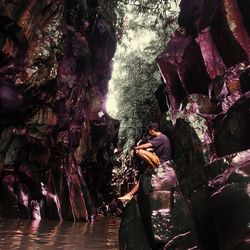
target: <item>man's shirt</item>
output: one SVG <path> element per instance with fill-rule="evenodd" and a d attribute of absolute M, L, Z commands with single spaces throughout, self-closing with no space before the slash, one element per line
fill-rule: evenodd
<path fill-rule="evenodd" d="M 159 158 L 161 163 L 162 163 L 171 159 L 171 147 L 170 142 L 167 136 L 161 133 L 159 136 L 157 136 L 150 140 L 149 141 L 153 146 L 154 147 L 154 151 Z"/>

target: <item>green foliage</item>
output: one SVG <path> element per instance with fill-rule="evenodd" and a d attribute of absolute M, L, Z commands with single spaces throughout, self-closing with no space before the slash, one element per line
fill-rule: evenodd
<path fill-rule="evenodd" d="M 119 97 L 118 102 L 119 112 L 117 118 L 121 121 L 120 130 L 120 138 L 121 144 L 128 148 L 135 143 L 134 142 L 144 131 L 150 121 L 156 119 L 157 111 L 158 109 L 156 100 L 154 94 L 160 82 L 160 76 L 155 61 L 153 45 L 151 45 L 144 50 L 143 53 L 139 51 L 137 52 L 133 51 L 127 54 L 121 54 L 119 58 L 115 59 L 122 62 L 120 66 L 120 72 L 124 72 L 115 78 L 115 84 L 119 85 Z"/>
<path fill-rule="evenodd" d="M 131 147 L 145 131 L 150 121 L 156 121 L 159 117 L 159 109 L 154 94 L 158 87 L 161 83 L 159 71 L 155 61 L 156 57 L 164 50 L 166 43 L 176 28 L 176 23 L 177 12 L 171 9 L 170 3 L 175 1 L 167 0 L 154 1 L 152 0 L 143 0 L 139 1 L 133 0 L 123 0 L 122 3 L 127 6 L 123 21 L 123 34 L 127 34 L 122 39 L 120 48 L 116 55 L 115 60 L 119 67 L 113 73 L 113 87 L 117 95 L 118 106 L 119 112 L 116 118 L 120 120 L 120 143 L 124 150 L 125 154 L 129 151 Z M 136 39 L 140 39 L 143 46 L 140 47 L 140 42 L 136 43 Z M 148 39 L 148 43 L 144 41 Z"/>
<path fill-rule="evenodd" d="M 111 27 L 116 34 L 118 41 L 121 41 L 122 35 L 123 37 L 124 28 L 123 26 L 125 14 L 126 13 L 127 3 L 122 2 L 124 1 L 114 0 L 100 0 L 100 12 L 105 13 L 106 13 L 107 18 Z"/>
<path fill-rule="evenodd" d="M 168 32 L 168 28 L 174 24 L 176 20 L 176 11 L 172 8 L 177 6 L 179 1 L 177 0 L 120 0 L 100 0 L 99 10 L 100 14 L 105 12 L 111 26 L 116 33 L 119 43 L 124 33 L 125 35 L 127 30 L 126 23 L 126 14 L 128 10 L 132 12 L 144 21 L 143 22 L 144 28 L 150 29 L 158 33 L 159 37 L 166 39 Z M 139 21 L 136 21 L 134 28 L 140 27 Z M 132 27 L 132 21 L 130 24 L 130 30 Z"/>
<path fill-rule="evenodd" d="M 136 13 L 141 20 L 143 20 L 142 25 L 146 28 L 151 30 L 156 33 L 159 38 L 164 40 L 165 42 L 169 36 L 169 28 L 172 28 L 173 24 L 175 27 L 176 19 L 176 9 L 178 2 L 178 0 L 156 0 L 158 1 L 150 0 L 141 0 L 139 1 L 135 0 L 134 0 L 127 1 L 131 3 L 133 13 Z M 139 24 L 138 20 L 137 23 Z"/>

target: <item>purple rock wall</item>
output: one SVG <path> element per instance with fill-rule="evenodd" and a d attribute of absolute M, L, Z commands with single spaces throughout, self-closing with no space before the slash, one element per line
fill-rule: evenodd
<path fill-rule="evenodd" d="M 182 0 L 180 5 L 181 9 L 179 19 L 180 28 L 172 38 L 163 52 L 157 57 L 157 62 L 161 71 L 165 86 L 161 87 L 167 98 L 158 97 L 163 108 L 163 100 L 168 101 L 165 105 L 168 109 L 167 115 L 172 125 L 172 135 L 175 146 L 175 155 L 174 160 L 181 191 L 190 209 L 194 222 L 194 230 L 197 234 L 196 249 L 249 249 L 250 195 L 249 183 L 250 177 L 249 151 L 250 147 L 250 72 L 249 27 L 250 23 L 249 14 L 249 1 L 223 0 L 214 0 L 188 1 Z M 179 249 L 185 249 L 185 241 L 177 241 L 182 235 L 176 235 L 176 240 L 173 244 Z M 172 249 L 167 242 L 165 249 Z"/>
<path fill-rule="evenodd" d="M 1 1 L 0 6 L 0 149 L 0 215 L 9 217 L 38 219 L 45 218 L 54 219 L 85 220 L 93 214 L 94 208 L 110 191 L 113 149 L 117 139 L 119 122 L 111 118 L 106 112 L 104 106 L 108 83 L 111 76 L 112 61 L 116 48 L 116 39 L 97 1 L 89 1 L 30 0 L 26 1 Z"/>

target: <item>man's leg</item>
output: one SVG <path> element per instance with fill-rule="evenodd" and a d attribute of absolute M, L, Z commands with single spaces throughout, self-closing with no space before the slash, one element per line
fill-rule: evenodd
<path fill-rule="evenodd" d="M 138 154 L 139 157 L 147 163 L 149 164 L 149 166 L 154 168 L 159 166 L 160 165 L 160 161 L 158 157 L 154 152 L 150 152 L 146 150 L 140 149 L 139 149 L 137 154 Z M 132 190 L 123 196 L 118 198 L 119 199 L 124 202 L 127 201 L 131 200 L 134 194 L 138 191 L 139 185 L 139 180 L 134 187 L 133 186 Z"/>
<path fill-rule="evenodd" d="M 146 150 L 140 149 L 139 149 L 137 154 L 138 154 L 139 157 L 143 160 L 147 162 L 150 166 L 154 168 L 159 166 L 160 165 L 160 161 L 158 157 L 154 152 L 150 152 Z"/>
<path fill-rule="evenodd" d="M 138 191 L 139 185 L 139 180 L 132 189 L 132 190 L 128 192 L 128 193 L 123 196 L 118 198 L 120 200 L 123 202 L 125 202 L 131 200 L 136 192 Z"/>

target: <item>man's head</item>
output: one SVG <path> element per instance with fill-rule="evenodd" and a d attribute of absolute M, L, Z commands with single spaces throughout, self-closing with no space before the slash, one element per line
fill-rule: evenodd
<path fill-rule="evenodd" d="M 159 127 L 157 123 L 150 123 L 150 125 L 148 127 L 148 131 L 149 135 L 154 136 L 155 136 L 158 131 L 159 133 Z"/>

